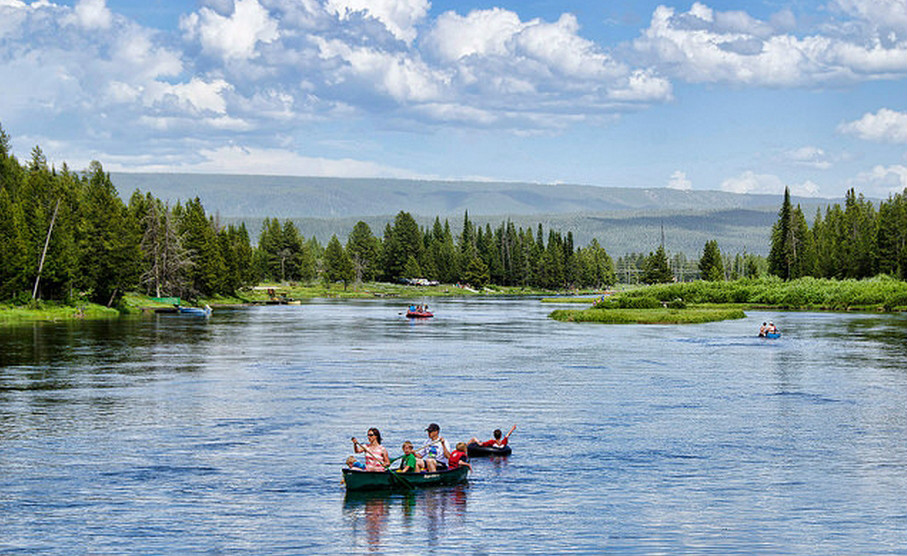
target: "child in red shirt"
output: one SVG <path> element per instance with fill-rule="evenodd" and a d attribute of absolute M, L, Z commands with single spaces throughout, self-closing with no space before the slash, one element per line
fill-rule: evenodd
<path fill-rule="evenodd" d="M 465 466 L 471 470 L 471 465 L 468 461 L 468 457 L 466 453 L 467 447 L 465 443 L 461 442 L 456 444 L 456 449 L 453 451 L 448 459 L 448 465 L 449 469 L 454 469 L 460 466 Z"/>
<path fill-rule="evenodd" d="M 471 438 L 468 444 L 476 444 L 485 447 L 495 447 L 502 448 L 507 446 L 509 437 L 517 427 L 514 424 L 505 436 L 500 429 L 496 429 L 493 433 L 494 438 L 486 441 L 481 441 L 476 437 Z"/>

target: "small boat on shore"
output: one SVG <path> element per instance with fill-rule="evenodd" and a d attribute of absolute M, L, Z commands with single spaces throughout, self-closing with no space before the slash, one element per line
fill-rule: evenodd
<path fill-rule="evenodd" d="M 512 452 L 511 446 L 507 445 L 502 447 L 492 446 L 485 446 L 473 443 L 467 446 L 467 455 L 471 457 L 509 456 Z"/>
<path fill-rule="evenodd" d="M 398 473 L 394 471 L 366 471 L 347 468 L 342 469 L 344 481 L 347 491 L 392 490 L 408 490 L 419 488 L 458 484 L 466 481 L 469 469 L 464 466 L 435 472 L 415 473 Z"/>
<path fill-rule="evenodd" d="M 205 307 L 191 307 L 177 306 L 178 313 L 193 316 L 210 316 L 212 312 L 212 308 L 206 305 Z"/>

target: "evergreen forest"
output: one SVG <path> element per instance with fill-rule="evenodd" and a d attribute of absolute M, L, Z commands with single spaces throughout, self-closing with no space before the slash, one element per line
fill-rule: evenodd
<path fill-rule="evenodd" d="M 125 203 L 100 163 L 94 161 L 85 172 L 74 172 L 64 164 L 59 170 L 50 166 L 38 146 L 23 165 L 12 155 L 9 137 L 0 126 L 0 302 L 24 305 L 40 299 L 68 303 L 84 300 L 115 307 L 126 292 L 137 291 L 155 297 L 176 296 L 188 299 L 234 296 L 243 289 L 265 281 L 294 282 L 323 281 L 327 285 L 372 281 L 398 282 L 416 278 L 481 287 L 492 285 L 550 289 L 602 289 L 618 283 L 662 283 L 700 279 L 716 281 L 772 274 L 786 280 L 809 276 L 831 278 L 865 278 L 881 273 L 907 280 L 907 190 L 875 205 L 849 190 L 844 208 L 835 205 L 817 213 L 810 228 L 799 206 L 792 207 L 788 190 L 772 232 L 769 259 L 749 254 L 723 255 L 716 240 L 706 242 L 700 260 L 688 260 L 682 252 L 669 256 L 663 245 L 647 255 L 627 254 L 614 261 L 596 238 L 581 248 L 575 245 L 572 232 L 518 227 L 508 220 L 495 227 L 474 225 L 466 212 L 455 234 L 448 221 L 435 217 L 433 225 L 421 228 L 411 214 L 401 210 L 378 235 L 362 220 L 353 227 L 343 244 L 335 235 L 323 246 L 314 236 L 306 238 L 290 219 L 265 218 L 255 246 L 244 223 L 222 225 L 216 215 L 207 214 L 199 197 L 170 206 L 149 193 L 134 192 Z"/>
<path fill-rule="evenodd" d="M 170 206 L 148 193 L 137 191 L 124 203 L 101 164 L 94 161 L 84 173 L 50 167 L 40 147 L 33 148 L 30 160 L 21 165 L 11 152 L 9 136 L 0 127 L 0 302 L 26 304 L 34 300 L 72 302 L 83 300 L 114 307 L 126 291 L 139 291 L 152 296 L 175 296 L 190 299 L 232 295 L 262 281 L 323 281 L 329 284 L 376 280 L 395 282 L 418 277 L 448 283 L 465 283 L 477 288 L 490 284 L 548 288 L 582 287 L 601 288 L 616 283 L 613 260 L 595 239 L 585 247 L 576 248 L 571 231 L 564 235 L 554 230 L 516 228 L 510 221 L 495 228 L 475 226 L 465 213 L 461 230 L 455 237 L 448 222 L 437 218 L 429 229 L 420 228 L 409 213 L 400 211 L 379 237 L 363 222 L 356 223 L 344 246 L 335 235 L 324 247 L 313 237 L 306 239 L 291 220 L 264 219 L 257 246 L 252 246 L 245 224 L 222 226 L 215 216 L 207 214 L 199 198 Z"/>

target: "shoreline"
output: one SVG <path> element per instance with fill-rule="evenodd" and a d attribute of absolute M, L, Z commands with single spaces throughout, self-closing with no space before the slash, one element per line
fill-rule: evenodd
<path fill-rule="evenodd" d="M 479 290 L 455 284 L 428 286 L 372 282 L 343 286 L 338 284 L 310 283 L 260 284 L 233 297 L 219 297 L 181 301 L 183 306 L 210 306 L 214 308 L 296 304 L 312 299 L 400 299 L 402 303 L 425 298 L 512 297 L 539 297 L 541 303 L 582 304 L 614 303 L 612 308 L 561 309 L 550 314 L 549 318 L 579 322 L 663 323 L 704 322 L 742 317 L 718 315 L 744 315 L 744 310 L 894 314 L 907 312 L 907 283 L 884 276 L 861 281 L 803 279 L 787 282 L 772 278 L 726 282 L 697 282 L 642 286 L 622 286 L 628 289 L 603 291 L 583 290 L 554 291 L 514 286 L 488 286 Z M 125 295 L 116 309 L 78 301 L 68 305 L 42 301 L 24 306 L 0 304 L 0 326 L 32 322 L 58 322 L 106 319 L 174 311 L 174 304 L 155 301 L 151 296 L 131 292 Z"/>

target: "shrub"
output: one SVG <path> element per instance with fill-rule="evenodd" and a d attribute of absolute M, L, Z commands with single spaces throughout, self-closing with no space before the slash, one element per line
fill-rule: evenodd
<path fill-rule="evenodd" d="M 618 308 L 625 309 L 647 309 L 662 308 L 662 303 L 658 298 L 647 296 L 645 297 L 621 297 L 618 301 Z"/>

